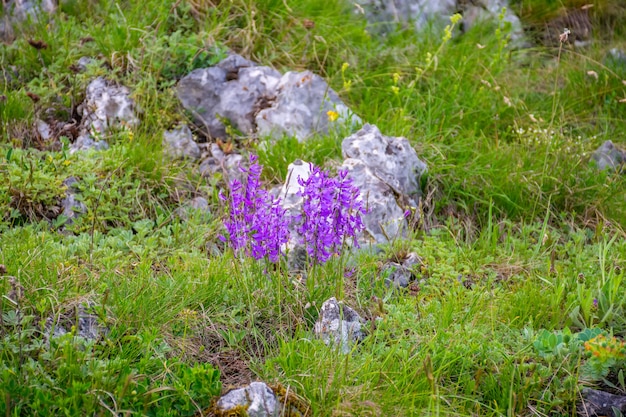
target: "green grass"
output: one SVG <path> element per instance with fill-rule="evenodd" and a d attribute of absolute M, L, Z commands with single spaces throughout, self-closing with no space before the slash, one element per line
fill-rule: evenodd
<path fill-rule="evenodd" d="M 406 27 L 384 37 L 371 36 L 348 2 L 237 0 L 214 7 L 203 1 L 120 3 L 105 1 L 64 3 L 53 19 L 23 28 L 15 42 L 0 49 L 0 71 L 18 75 L 0 79 L 0 222 L 0 295 L 0 415 L 94 414 L 165 415 L 207 415 L 219 393 L 258 378 L 295 393 L 314 416 L 419 415 L 575 415 L 582 388 L 589 385 L 622 391 L 624 359 L 618 355 L 600 361 L 584 349 L 591 335 L 626 337 L 624 290 L 626 205 L 624 175 L 597 171 L 587 163 L 592 152 L 608 138 L 619 144 L 626 131 L 626 65 L 605 59 L 607 50 L 626 41 L 618 31 L 585 49 L 537 47 L 521 51 L 509 50 L 504 29 L 496 21 L 447 40 L 443 32 L 417 34 Z M 161 147 L 162 131 L 190 119 L 176 99 L 175 82 L 190 71 L 217 63 L 229 48 L 255 61 L 284 71 L 309 69 L 324 77 L 356 114 L 388 135 L 407 137 L 429 168 L 422 209 L 428 218 L 406 238 L 395 241 L 377 253 L 362 251 L 312 269 L 305 285 L 279 267 L 237 258 L 220 240 L 224 208 L 217 194 L 225 185 L 221 177 L 202 179 L 194 162 L 164 160 Z M 94 76 L 105 76 L 129 87 L 140 109 L 141 125 L 108 133 L 109 151 L 69 154 L 66 141 L 59 151 L 38 140 L 31 125 L 51 107 L 56 117 L 68 119 L 83 99 L 86 86 Z M 299 158 L 332 169 L 341 162 L 341 141 L 349 132 L 337 132 L 302 143 L 287 137 L 279 141 L 233 140 L 235 151 L 258 153 L 269 185 L 282 184 L 288 164 Z M 344 356 L 314 337 L 312 328 L 322 303 L 333 295 L 343 300 L 367 319 L 365 339 Z M 383 263 L 414 251 L 423 259 L 416 284 L 408 290 L 390 290 L 384 285 Z M 74 337 L 78 306 L 88 301 L 108 333 L 97 343 Z M 70 176 L 78 178 L 79 197 L 88 210 L 69 225 L 58 211 L 65 189 L 62 182 Z M 174 212 L 186 201 L 201 194 L 209 201 L 211 215 L 197 213 L 182 221 Z M 608 26 L 624 12 L 616 5 L 599 2 L 597 21 Z M 532 25 L 550 16 L 532 15 L 536 2 L 517 2 L 513 6 Z M 64 324 L 71 333 L 49 341 L 44 330 L 47 319 Z M 84 73 L 75 74 L 69 67 L 85 54 L 99 59 Z M 48 47 L 37 51 L 27 40 L 43 40 Z"/>

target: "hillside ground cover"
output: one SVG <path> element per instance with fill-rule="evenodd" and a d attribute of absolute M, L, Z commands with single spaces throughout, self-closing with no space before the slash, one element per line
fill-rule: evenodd
<path fill-rule="evenodd" d="M 624 395 L 626 315 L 625 177 L 618 171 L 600 171 L 589 162 L 592 152 L 607 140 L 624 145 L 626 134 L 626 61 L 610 57 L 609 49 L 626 47 L 624 33 L 613 23 L 625 14 L 618 2 L 598 1 L 597 31 L 593 44 L 581 49 L 566 43 L 512 50 L 503 21 L 482 24 L 463 34 L 440 27 L 420 34 L 406 26 L 380 37 L 371 33 L 351 2 L 298 0 L 164 1 L 123 2 L 65 1 L 51 18 L 20 27 L 14 41 L 0 48 L 0 415 L 210 415 L 220 393 L 258 379 L 267 382 L 307 414 L 317 416 L 415 415 L 510 416 L 576 415 L 586 386 Z M 229 50 L 282 71 L 308 69 L 322 76 L 356 114 L 389 136 L 406 136 L 430 170 L 423 182 L 422 218 L 405 239 L 397 237 L 379 250 L 346 251 L 311 269 L 306 283 L 288 273 L 284 258 L 276 264 L 240 257 L 220 239 L 228 213 L 219 193 L 229 187 L 220 175 L 203 179 L 194 163 L 163 157 L 162 131 L 192 120 L 179 103 L 174 86 L 189 71 L 218 63 Z M 54 144 L 42 141 L 33 128 L 36 118 L 54 117 L 71 120 L 90 80 L 101 75 L 128 87 L 140 110 L 141 123 L 107 132 L 108 151 L 70 153 L 67 137 Z M 341 159 L 341 132 L 299 143 L 294 137 L 276 141 L 236 136 L 220 144 L 224 150 L 259 156 L 266 185 L 283 184 L 288 164 L 299 158 L 332 170 Z M 344 355 L 314 337 L 313 326 L 322 303 L 334 295 L 367 319 L 365 338 Z M 389 289 L 385 284 L 384 262 L 403 259 L 413 251 L 423 260 L 409 289 Z M 87 210 L 70 222 L 58 210 L 69 177 L 79 178 L 77 195 Z M 100 325 L 97 340 L 78 336 L 80 311 L 86 308 Z M 208 199 L 211 214 L 197 210 L 180 217 L 175 211 L 196 195 Z M 512 5 L 537 27 L 532 1 Z M 84 55 L 97 59 L 80 73 L 73 66 Z M 67 328 L 66 334 L 51 338 L 55 326 Z"/>

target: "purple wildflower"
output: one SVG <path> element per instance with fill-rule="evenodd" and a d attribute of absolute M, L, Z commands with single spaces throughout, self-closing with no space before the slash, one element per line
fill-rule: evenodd
<path fill-rule="evenodd" d="M 236 179 L 232 181 L 230 188 L 230 213 L 229 220 L 224 222 L 234 251 L 243 251 L 256 259 L 261 259 L 267 256 L 271 262 L 277 262 L 281 254 L 281 246 L 287 242 L 289 237 L 288 226 L 288 219 L 285 211 L 280 204 L 280 199 L 275 198 L 262 188 L 260 178 L 262 166 L 257 163 L 258 157 L 251 155 L 249 168 L 240 167 L 241 172 L 248 173 L 244 184 Z"/>
<path fill-rule="evenodd" d="M 364 227 L 361 217 L 365 212 L 362 202 L 359 198 L 359 189 L 353 186 L 346 170 L 339 172 L 336 178 L 329 177 L 328 173 L 310 163 L 310 174 L 307 179 L 297 178 L 302 188 L 298 195 L 303 196 L 302 213 L 296 220 L 299 224 L 297 230 L 310 256 L 316 261 L 324 263 L 334 254 L 338 254 L 346 239 L 351 238 L 357 247 L 356 236 Z"/>

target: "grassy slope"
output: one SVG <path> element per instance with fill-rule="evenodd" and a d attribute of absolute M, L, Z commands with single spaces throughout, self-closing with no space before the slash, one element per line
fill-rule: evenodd
<path fill-rule="evenodd" d="M 490 415 L 573 414 L 583 380 L 599 380 L 583 365 L 586 358 L 580 342 L 539 348 L 535 344 L 568 327 L 575 332 L 589 327 L 624 336 L 623 265 L 626 249 L 620 225 L 626 224 L 623 177 L 592 170 L 586 159 L 607 138 L 619 142 L 625 132 L 626 68 L 603 59 L 607 46 L 601 42 L 587 50 L 544 51 L 509 52 L 494 24 L 443 43 L 441 31 L 418 39 L 407 29 L 380 39 L 366 34 L 363 22 L 339 2 L 235 1 L 214 9 L 201 2 L 130 4 L 69 2 L 51 23 L 36 24 L 0 52 L 4 71 L 15 66 L 20 77 L 2 85 L 0 175 L 1 246 L 0 261 L 25 289 L 18 303 L 2 298 L 0 396 L 14 415 L 132 410 L 138 414 L 188 415 L 207 408 L 219 388 L 207 360 L 221 367 L 223 388 L 257 378 L 287 386 L 308 402 L 314 415 Z M 424 210 L 432 213 L 430 220 L 408 240 L 395 242 L 383 255 L 359 255 L 355 275 L 344 279 L 342 264 L 332 263 L 315 271 L 315 286 L 295 286 L 281 270 L 265 275 L 263 266 L 214 253 L 223 213 L 217 197 L 218 177 L 207 182 L 195 175 L 192 164 L 162 160 L 161 131 L 186 118 L 171 90 L 178 76 L 219 60 L 226 47 L 279 70 L 309 69 L 324 76 L 355 112 L 387 134 L 407 136 L 430 168 Z M 127 85 L 143 110 L 141 127 L 110 134 L 111 150 L 95 155 L 34 151 L 28 125 L 49 105 L 62 113 L 81 100 L 86 84 L 96 75 L 105 75 Z M 311 328 L 321 302 L 336 294 L 370 320 L 368 337 L 350 355 L 340 356 L 313 338 Z M 78 303 L 89 298 L 111 330 L 104 343 L 85 347 L 68 336 L 46 348 L 39 329 L 46 317 L 72 317 Z M 261 153 L 268 181 L 282 181 L 287 163 L 299 157 L 325 164 L 340 159 L 340 136 L 299 145 L 285 139 Z M 394 293 L 384 288 L 381 261 L 414 250 L 424 259 L 421 285 L 405 293 Z M 56 231 L 61 222 L 39 222 L 64 193 L 61 182 L 71 174 L 81 179 L 81 196 L 89 211 L 63 234 Z M 209 221 L 198 214 L 185 223 L 170 215 L 182 200 L 197 195 L 209 197 L 213 214 Z M 99 56 L 111 69 L 92 67 L 84 74 L 73 74 L 69 67 L 83 55 Z M 25 40 L 42 39 L 49 47 L 37 52 Z M 13 286 L 7 277 L 0 281 L 1 292 L 8 296 Z M 237 141 L 237 148 L 254 151 L 252 141 Z M 39 94 L 41 102 L 34 104 L 25 92 Z M 303 25 L 304 18 L 315 22 L 311 30 Z"/>

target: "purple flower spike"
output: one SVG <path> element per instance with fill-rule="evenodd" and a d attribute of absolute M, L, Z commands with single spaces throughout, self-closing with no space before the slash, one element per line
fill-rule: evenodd
<path fill-rule="evenodd" d="M 317 262 L 324 263 L 334 254 L 339 254 L 341 248 L 347 239 L 351 238 L 357 247 L 356 235 L 365 228 L 360 215 L 366 212 L 359 197 L 360 193 L 358 188 L 352 185 L 352 180 L 347 176 L 348 172 L 344 170 L 339 172 L 337 178 L 331 178 L 326 171 L 321 171 L 319 167 L 310 164 L 310 176 L 305 180 L 298 178 L 299 183 L 303 189 L 297 194 L 303 197 L 302 213 L 297 220 L 299 224 L 297 230 L 308 253 Z"/>
<path fill-rule="evenodd" d="M 259 259 L 266 257 L 272 262 L 277 262 L 281 254 L 281 246 L 287 242 L 289 237 L 288 226 L 288 221 L 285 210 L 280 206 L 280 200 L 275 198 L 262 188 L 260 178 L 263 167 L 257 163 L 257 157 L 251 154 L 249 168 L 240 167 L 241 172 L 248 174 L 244 184 L 234 179 L 230 187 L 230 215 L 228 221 L 225 221 L 225 226 L 228 232 L 231 244 L 235 251 L 243 251 L 247 255 Z"/>
<path fill-rule="evenodd" d="M 303 198 L 301 213 L 290 218 L 280 204 L 280 199 L 274 197 L 261 187 L 260 177 L 263 167 L 257 163 L 257 157 L 251 154 L 249 167 L 240 167 L 241 172 L 248 175 L 243 182 L 234 179 L 230 185 L 230 194 L 228 198 L 220 194 L 220 198 L 229 203 L 230 213 L 225 225 L 228 232 L 228 239 L 234 250 L 257 259 L 267 258 L 270 262 L 277 262 L 283 253 L 281 249 L 289 240 L 289 225 L 295 224 L 296 230 L 310 257 L 317 262 L 324 263 L 333 255 L 339 255 L 341 249 L 350 237 L 357 246 L 356 236 L 365 228 L 361 216 L 365 212 L 358 188 L 353 186 L 347 170 L 341 171 L 333 179 L 328 173 L 310 163 L 311 175 L 305 180 L 298 177 L 298 182 L 302 188 L 297 194 Z"/>

